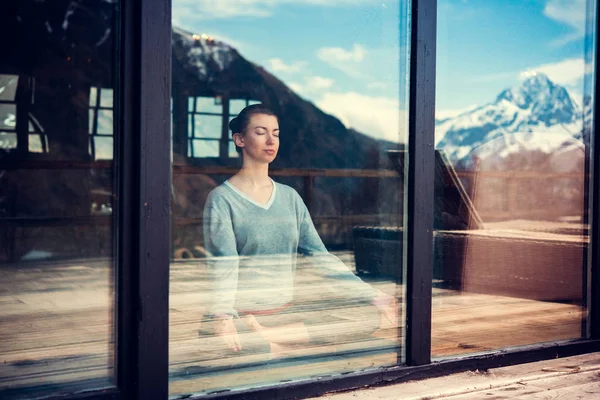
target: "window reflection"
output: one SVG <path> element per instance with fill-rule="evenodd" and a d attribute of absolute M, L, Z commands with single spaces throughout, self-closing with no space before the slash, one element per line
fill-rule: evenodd
<path fill-rule="evenodd" d="M 586 7 L 586 1 L 570 4 L 570 11 L 580 16 L 575 24 L 580 35 L 566 38 L 552 28 L 565 22 L 555 16 L 564 11 L 524 7 L 513 2 L 482 5 L 452 1 L 440 8 L 439 27 L 436 127 L 436 164 L 435 255 L 433 313 L 432 356 L 439 357 L 583 337 L 586 319 L 585 298 L 586 253 L 589 241 L 587 200 L 587 155 L 591 147 L 584 134 L 590 120 L 589 97 L 591 42 L 590 22 L 595 18 L 594 8 Z M 489 21 L 500 18 L 513 20 L 511 33 L 498 36 Z M 573 65 L 573 70 L 562 69 L 566 65 Z"/>
<path fill-rule="evenodd" d="M 90 1 L 85 3 L 51 4 L 46 2 L 9 0 L 14 4 L 3 4 L 6 27 L 13 36 L 4 44 L 0 67 L 0 304 L 0 399 L 33 398 L 61 395 L 114 386 L 113 371 L 114 250 L 113 207 L 115 170 L 112 163 L 114 130 L 112 121 L 115 38 L 117 2 Z"/>
<path fill-rule="evenodd" d="M 401 315 L 388 322 L 365 291 L 384 293 L 400 301 L 391 307 L 402 314 L 402 249 L 404 169 L 395 167 L 394 151 L 401 151 L 406 140 L 405 112 L 407 105 L 405 79 L 407 68 L 407 1 L 389 5 L 358 3 L 339 5 L 310 4 L 301 19 L 287 20 L 286 5 L 265 5 L 273 9 L 258 17 L 247 8 L 233 7 L 227 15 L 213 15 L 211 8 L 199 3 L 189 7 L 173 2 L 173 158 L 172 259 L 170 273 L 170 394 L 177 395 L 233 390 L 393 365 L 402 358 Z M 258 211 L 250 211 L 219 229 L 210 229 L 210 193 L 222 191 L 244 163 L 234 144 L 229 124 L 248 106 L 261 103 L 277 113 L 280 131 L 278 156 L 267 167 L 280 195 L 294 193 L 295 204 L 284 209 L 304 208 L 320 244 L 318 254 L 304 254 L 298 246 L 284 253 L 261 252 L 253 247 L 236 246 L 232 254 L 223 254 L 219 235 L 226 231 L 241 238 L 239 227 L 245 225 L 255 229 L 249 236 L 258 247 L 273 238 L 282 239 L 295 234 L 293 212 L 268 213 L 257 219 Z M 324 32 L 299 36 L 305 29 L 268 27 L 279 34 L 266 45 L 260 38 L 271 11 L 285 24 L 320 26 Z M 391 231 L 390 239 L 369 236 L 370 231 Z M 219 307 L 229 298 L 235 304 L 223 316 Z M 185 15 L 207 15 L 201 26 Z M 226 35 L 219 29 L 219 21 L 231 26 Z M 342 13 L 354 26 L 336 22 Z M 240 16 L 249 24 L 233 23 Z M 236 284 L 222 284 L 235 276 Z M 315 25 L 314 16 L 320 14 L 320 22 Z M 386 268 L 367 268 L 384 263 Z M 261 45 L 245 47 L 249 41 Z M 332 37 L 326 44 L 322 37 Z"/>
<path fill-rule="evenodd" d="M 188 126 L 187 128 L 189 140 L 188 157 L 199 158 L 237 158 L 238 154 L 228 132 L 227 126 L 223 126 L 223 120 L 229 121 L 236 116 L 239 111 L 248 105 L 258 103 L 257 101 L 244 99 L 230 99 L 219 96 L 215 97 L 194 97 L 188 98 Z"/>

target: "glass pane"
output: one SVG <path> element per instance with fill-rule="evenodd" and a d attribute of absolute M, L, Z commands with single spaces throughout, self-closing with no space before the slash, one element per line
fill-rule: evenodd
<path fill-rule="evenodd" d="M 1 132 L 0 133 L 0 149 L 5 150 L 17 149 L 17 136 L 15 133 Z"/>
<path fill-rule="evenodd" d="M 233 115 L 237 115 L 245 106 L 246 108 L 246 100 L 244 99 L 231 99 L 230 102 L 230 108 L 229 112 Z"/>
<path fill-rule="evenodd" d="M 113 160 L 113 138 L 109 137 L 94 137 L 95 147 L 95 160 Z"/>
<path fill-rule="evenodd" d="M 42 140 L 41 136 L 36 134 L 30 134 L 29 137 L 29 151 L 35 153 L 42 153 L 46 151 L 44 147 L 43 148 Z"/>
<path fill-rule="evenodd" d="M 194 134 L 196 138 L 208 138 L 217 139 L 221 138 L 222 132 L 222 116 L 217 116 L 196 114 L 194 117 Z"/>
<path fill-rule="evenodd" d="M 109 88 L 102 88 L 101 91 L 100 106 L 104 108 L 104 107 L 113 108 L 113 90 Z"/>
<path fill-rule="evenodd" d="M 97 128 L 95 121 L 95 116 L 98 110 L 91 108 L 88 111 L 88 125 L 89 133 L 97 133 L 94 128 Z"/>
<path fill-rule="evenodd" d="M 15 99 L 19 76 L 15 75 L 5 74 L 0 74 L 0 100 L 7 101 L 14 101 Z"/>
<path fill-rule="evenodd" d="M 5 130 L 15 130 L 16 124 L 16 106 L 13 104 L 0 104 L 0 129 Z"/>
<path fill-rule="evenodd" d="M 91 107 L 95 107 L 97 104 L 98 88 L 96 87 L 92 87 L 91 86 L 90 91 L 89 103 Z"/>
<path fill-rule="evenodd" d="M 435 210 L 432 357 L 443 357 L 539 343 L 581 338 L 586 323 L 585 276 L 588 243 L 587 176 L 590 141 L 585 132 L 591 121 L 589 90 L 593 72 L 592 55 L 594 7 L 586 8 L 586 1 L 525 5 L 520 2 L 466 2 L 454 0 L 439 8 L 437 77 Z"/>
<path fill-rule="evenodd" d="M 113 110 L 106 110 L 102 109 L 98 110 L 97 133 L 102 134 L 113 134 Z"/>
<path fill-rule="evenodd" d="M 196 97 L 196 112 L 215 113 L 222 114 L 222 104 L 220 98 L 210 97 Z"/>
<path fill-rule="evenodd" d="M 229 147 L 228 151 L 229 157 L 234 158 L 238 158 L 239 156 L 238 152 L 237 152 L 235 144 L 232 141 L 229 142 Z"/>
<path fill-rule="evenodd" d="M 213 140 L 193 140 L 193 151 L 194 157 L 202 158 L 209 157 L 219 157 L 219 141 Z"/>
<path fill-rule="evenodd" d="M 16 33 L 4 42 L 0 67 L 0 96 L 7 96 L 16 104 L 1 104 L 0 129 L 12 129 L 13 134 L 0 133 L 0 148 L 17 147 L 17 134 L 29 139 L 27 148 L 8 154 L 0 150 L 0 305 L 0 399 L 68 397 L 91 391 L 115 387 L 114 321 L 115 317 L 115 227 L 113 199 L 117 196 L 114 178 L 119 173 L 112 162 L 98 164 L 90 160 L 89 142 L 95 86 L 109 87 L 115 80 L 118 35 L 116 34 L 118 2 L 73 2 L 67 7 L 49 7 L 44 2 L 9 0 L 3 3 L 7 31 Z M 11 65 L 11 82 L 7 87 L 3 67 Z M 102 156 L 105 146 L 96 143 L 97 156 Z M 112 124 L 112 110 L 103 114 Z M 20 110 L 26 118 L 15 120 Z M 14 97 L 17 80 L 18 75 L 18 98 Z"/>
<path fill-rule="evenodd" d="M 287 2 L 258 2 L 250 6 L 231 6 L 224 15 L 206 3 L 174 0 L 173 5 L 173 91 L 173 114 L 174 160 L 189 167 L 173 169 L 172 260 L 170 267 L 170 395 L 181 396 L 238 390 L 375 369 L 403 363 L 404 285 L 404 247 L 405 147 L 407 139 L 409 1 L 389 2 L 304 2 L 297 14 L 298 5 Z M 244 127 L 244 156 L 237 157 L 232 141 L 222 150 L 219 141 L 189 139 L 193 127 L 196 137 L 221 138 L 221 120 L 230 120 L 249 103 L 267 106 L 278 118 L 263 112 L 250 118 L 256 128 Z M 195 112 L 217 111 L 219 116 L 194 115 L 195 122 L 190 119 L 190 95 L 199 99 Z M 229 101 L 228 114 L 223 117 L 213 100 L 220 94 Z M 250 166 L 263 166 L 253 180 L 257 191 L 246 185 Z M 263 41 L 265 33 L 271 33 L 272 41 Z"/>

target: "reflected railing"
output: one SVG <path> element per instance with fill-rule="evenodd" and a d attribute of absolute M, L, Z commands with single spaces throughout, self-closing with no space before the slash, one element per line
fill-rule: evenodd
<path fill-rule="evenodd" d="M 546 186 L 553 184 L 565 186 L 566 181 L 576 188 L 584 189 L 584 183 L 589 177 L 582 173 L 559 173 L 555 172 L 545 173 L 526 171 L 473 171 L 457 170 L 456 173 L 465 186 L 471 198 L 475 197 L 475 186 L 488 179 L 497 181 L 496 187 L 505 188 L 497 199 L 502 198 L 496 204 L 477 202 L 476 209 L 483 221 L 497 221 L 509 218 L 559 220 L 565 215 L 565 209 L 550 203 L 545 206 L 538 204 L 528 207 L 520 204 L 519 199 L 530 195 L 519 190 L 523 185 L 533 180 Z M 275 177 L 294 177 L 303 179 L 301 194 L 310 211 L 314 206 L 314 182 L 316 178 L 357 178 L 402 179 L 395 170 L 342 169 L 320 169 L 284 168 L 282 169 L 271 169 L 270 174 Z M 92 213 L 87 216 L 60 216 L 52 217 L 8 216 L 0 217 L 1 224 L 6 227 L 54 226 L 68 224 L 84 225 L 92 222 L 96 224 L 111 224 L 110 212 L 106 213 Z M 0 163 L 0 170 L 112 170 L 112 161 L 12 161 Z M 173 165 L 173 175 L 217 175 L 230 176 L 239 170 L 233 167 L 211 166 Z M 375 216 L 379 222 L 383 219 L 381 214 L 374 215 L 361 214 L 357 215 L 323 215 L 313 216 L 315 223 L 324 222 L 339 222 L 345 224 L 360 224 L 372 222 Z M 112 195 L 98 187 L 91 190 L 91 200 L 98 205 L 111 203 Z M 177 217 L 173 223 L 178 226 L 201 224 L 202 218 Z"/>

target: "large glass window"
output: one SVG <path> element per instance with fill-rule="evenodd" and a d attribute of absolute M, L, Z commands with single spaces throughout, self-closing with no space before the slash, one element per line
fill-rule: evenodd
<path fill-rule="evenodd" d="M 213 393 L 303 380 L 395 365 L 403 362 L 404 195 L 407 131 L 409 2 L 258 2 L 248 5 L 229 3 L 227 8 L 175 0 L 173 4 L 173 150 L 172 259 L 170 270 L 170 392 L 172 396 Z M 267 107 L 245 120 L 244 108 L 258 105 Z"/>
<path fill-rule="evenodd" d="M 4 27 L 11 35 L 3 41 L 3 54 L 0 61 L 0 399 L 47 397 L 115 386 L 114 361 L 114 250 L 115 226 L 113 215 L 117 171 L 113 162 L 113 121 L 112 116 L 116 45 L 117 1 L 99 1 L 55 3 L 11 0 L 2 3 Z"/>
<path fill-rule="evenodd" d="M 589 85 L 592 81 L 593 23 L 596 17 L 594 1 L 506 1 L 498 2 L 446 0 L 438 2 L 438 55 L 437 59 L 435 256 L 433 298 L 432 357 L 442 357 L 538 343 L 581 338 L 586 332 L 586 264 L 589 241 L 588 197 L 591 107 Z"/>

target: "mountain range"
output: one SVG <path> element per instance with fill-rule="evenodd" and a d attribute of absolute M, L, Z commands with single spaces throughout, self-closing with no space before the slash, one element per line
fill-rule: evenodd
<path fill-rule="evenodd" d="M 178 28 L 173 28 L 174 88 L 185 85 L 187 91 L 209 94 L 219 93 L 233 98 L 242 97 L 257 99 L 269 105 L 277 114 L 282 115 L 282 131 L 294 134 L 282 146 L 280 156 L 276 161 L 277 167 L 362 168 L 389 167 L 385 151 L 391 148 L 398 148 L 398 144 L 387 142 L 347 128 L 336 118 L 323 112 L 312 103 L 301 98 L 283 82 L 258 65 L 247 60 L 232 46 L 210 37 L 196 35 Z M 563 161 L 583 154 L 582 130 L 583 126 L 583 107 L 567 89 L 557 84 L 541 73 L 532 73 L 519 86 L 504 90 L 491 102 L 471 109 L 451 118 L 436 121 L 436 148 L 441 149 L 458 168 L 470 168 L 474 160 L 488 169 L 533 169 L 551 162 L 553 170 L 571 171 L 581 164 Z"/>
<path fill-rule="evenodd" d="M 495 170 L 524 170 L 537 169 L 550 163 L 555 172 L 568 172 L 580 167 L 579 163 L 565 162 L 583 155 L 584 145 L 582 138 L 584 109 L 565 88 L 555 83 L 542 73 L 535 73 L 524 79 L 519 86 L 504 90 L 492 102 L 466 111 L 454 117 L 436 121 L 436 148 L 443 150 L 451 161 L 459 167 L 469 169 L 474 161 L 482 162 L 486 169 Z M 590 108 L 586 107 L 587 113 L 591 112 Z"/>

